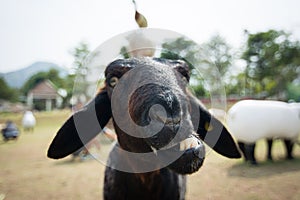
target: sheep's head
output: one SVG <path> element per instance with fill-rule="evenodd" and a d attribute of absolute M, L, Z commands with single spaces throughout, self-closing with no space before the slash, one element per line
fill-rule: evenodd
<path fill-rule="evenodd" d="M 73 152 L 94 137 L 106 124 L 112 116 L 115 128 L 117 134 L 120 147 L 127 151 L 137 153 L 152 153 L 158 155 L 162 154 L 164 157 L 177 156 L 168 165 L 168 167 L 179 173 L 192 173 L 198 170 L 201 166 L 203 162 L 205 154 L 205 150 L 200 138 L 218 152 L 228 157 L 234 158 L 241 157 L 233 140 L 228 132 L 217 119 L 210 115 L 207 111 L 187 90 L 187 86 L 189 79 L 189 69 L 187 64 L 182 61 L 174 61 L 163 59 L 152 59 L 148 58 L 138 59 L 121 59 L 113 62 L 105 69 L 106 85 L 104 90 L 97 95 L 93 101 L 86 106 L 83 110 L 76 113 L 65 123 L 58 133 L 51 145 L 48 152 L 48 156 L 54 158 L 61 158 Z M 215 130 L 210 130 L 209 123 L 213 126 Z M 85 132 L 85 136 L 80 136 L 81 132 Z M 96 124 L 94 118 L 98 119 Z"/>

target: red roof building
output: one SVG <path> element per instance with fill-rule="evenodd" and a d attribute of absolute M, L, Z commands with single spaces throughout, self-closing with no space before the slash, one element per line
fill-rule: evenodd
<path fill-rule="evenodd" d="M 49 111 L 53 109 L 53 104 L 55 104 L 55 107 L 59 107 L 62 103 L 62 99 L 60 95 L 58 94 L 56 86 L 49 80 L 46 80 L 39 83 L 33 88 L 28 92 L 27 99 L 27 105 L 31 108 L 41 110 L 45 110 Z"/>

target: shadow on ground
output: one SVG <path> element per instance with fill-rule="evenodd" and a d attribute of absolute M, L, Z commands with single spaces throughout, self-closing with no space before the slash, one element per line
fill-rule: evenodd
<path fill-rule="evenodd" d="M 242 162 L 240 162 L 234 165 L 228 169 L 228 176 L 238 177 L 253 178 L 264 177 L 268 177 L 285 173 L 300 171 L 300 158 L 296 158 L 292 160 L 286 160 L 266 161 L 262 161 L 257 164 L 259 165 L 252 165 L 248 163 Z"/>

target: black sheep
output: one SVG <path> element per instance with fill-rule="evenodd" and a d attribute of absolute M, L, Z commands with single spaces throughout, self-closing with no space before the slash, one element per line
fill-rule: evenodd
<path fill-rule="evenodd" d="M 217 152 L 229 158 L 239 158 L 240 154 L 233 139 L 224 126 L 205 109 L 199 101 L 188 92 L 187 85 L 190 77 L 188 65 L 182 61 L 174 61 L 156 58 L 133 58 L 117 60 L 108 65 L 105 71 L 106 83 L 104 87 L 91 102 L 68 119 L 58 132 L 48 150 L 48 157 L 56 159 L 65 157 L 78 149 L 95 137 L 108 122 L 111 117 L 114 123 L 114 127 L 119 141 L 111 151 L 105 173 L 104 188 L 104 199 L 184 199 L 186 183 L 185 174 L 190 174 L 195 172 L 202 166 L 205 155 L 205 150 L 201 140 L 205 142 Z"/>

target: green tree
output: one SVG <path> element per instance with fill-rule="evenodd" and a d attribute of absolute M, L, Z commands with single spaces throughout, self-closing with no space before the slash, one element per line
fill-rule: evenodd
<path fill-rule="evenodd" d="M 160 57 L 173 60 L 180 59 L 184 60 L 188 63 L 191 70 L 195 69 L 194 68 L 191 63 L 197 63 L 197 53 L 198 55 L 200 49 L 196 43 L 190 40 L 181 37 L 171 41 L 169 41 L 162 44 L 162 49 Z"/>
<path fill-rule="evenodd" d="M 213 93 L 217 92 L 218 93 L 222 91 L 224 86 L 227 93 L 230 92 L 234 92 L 232 85 L 232 80 L 231 82 L 232 76 L 231 68 L 235 57 L 235 53 L 232 48 L 223 37 L 218 34 L 212 36 L 209 40 L 201 45 L 201 53 L 199 56 L 199 61 L 203 67 L 202 66 L 205 77 L 206 84 L 209 86 L 211 92 Z"/>
<path fill-rule="evenodd" d="M 219 82 L 225 83 L 225 79 L 229 76 L 228 70 L 234 58 L 231 47 L 227 43 L 224 38 L 219 35 L 215 35 L 207 42 L 199 46 L 194 42 L 190 40 L 186 39 L 182 37 L 162 44 L 162 48 L 161 57 L 169 59 L 182 59 L 186 61 L 189 65 L 191 73 L 191 86 L 197 96 L 205 96 L 210 95 L 204 90 L 208 90 L 214 91 L 220 86 Z M 196 68 L 190 63 L 196 64 L 198 67 Z"/>
<path fill-rule="evenodd" d="M 84 62 L 90 52 L 88 44 L 83 42 L 81 42 L 70 52 L 71 54 L 74 58 L 73 64 L 73 68 L 75 71 L 75 73 L 86 74 L 87 70 L 87 68 Z"/>
<path fill-rule="evenodd" d="M 292 82 L 297 78 L 300 68 L 300 47 L 299 42 L 294 40 L 291 35 L 282 31 L 270 30 L 266 32 L 261 32 L 254 34 L 248 34 L 247 46 L 245 51 L 242 56 L 242 57 L 247 63 L 245 74 L 247 79 L 246 86 L 255 94 L 263 93 L 266 96 L 276 96 L 281 99 L 282 94 L 286 94 L 288 84 Z"/>
<path fill-rule="evenodd" d="M 226 42 L 225 38 L 222 37 L 218 34 L 211 37 L 210 40 L 202 45 L 202 54 L 201 58 L 202 62 L 204 62 L 209 63 L 212 67 L 216 67 L 220 75 L 224 78 L 224 76 L 229 75 L 230 75 L 229 70 L 230 66 L 231 66 L 233 61 L 234 55 L 233 51 L 230 45 Z"/>
<path fill-rule="evenodd" d="M 288 98 L 290 101 L 290 99 L 300 102 L 300 83 L 292 83 L 290 84 L 289 84 L 287 88 L 288 94 Z"/>
<path fill-rule="evenodd" d="M 0 77 L 0 99 L 1 99 L 9 101 L 16 102 L 18 99 L 18 94 L 17 90 L 9 87 L 4 79 L 5 78 Z"/>
<path fill-rule="evenodd" d="M 77 97 L 82 96 L 82 94 L 85 98 L 89 98 L 87 93 L 89 84 L 86 79 L 88 72 L 88 68 L 86 64 L 86 61 L 90 52 L 88 44 L 82 42 L 72 50 L 71 51 L 72 56 L 74 57 L 73 67 L 74 75 L 76 76 L 69 76 L 71 82 L 74 77 L 73 86 L 76 81 L 76 86 L 75 90 L 72 90 L 72 96 Z"/>
<path fill-rule="evenodd" d="M 124 58 L 126 59 L 130 57 L 130 56 L 126 47 L 127 46 L 123 46 L 120 50 L 120 53 L 123 57 Z"/>
<path fill-rule="evenodd" d="M 200 50 L 199 46 L 194 42 L 185 38 L 181 37 L 174 40 L 166 42 L 162 44 L 162 50 L 160 56 L 162 58 L 164 58 L 174 60 L 180 59 L 185 61 L 189 66 L 191 74 L 191 82 L 190 80 L 191 85 L 191 89 L 197 97 L 198 97 L 208 96 L 204 87 L 204 81 L 200 75 L 199 77 L 199 73 L 196 69 L 192 64 L 193 63 L 199 63 L 198 59 L 198 55 Z"/>
<path fill-rule="evenodd" d="M 245 73 L 243 72 L 240 73 L 234 76 L 229 77 L 230 81 L 226 84 L 226 94 L 231 95 L 245 96 L 245 86 L 244 88 L 245 82 Z"/>

